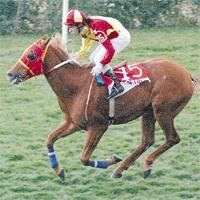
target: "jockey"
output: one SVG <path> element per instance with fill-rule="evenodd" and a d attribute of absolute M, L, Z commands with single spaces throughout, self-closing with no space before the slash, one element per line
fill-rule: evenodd
<path fill-rule="evenodd" d="M 100 43 L 99 45 L 90 56 L 89 60 L 95 63 L 95 65 L 91 71 L 91 75 L 96 76 L 97 85 L 103 85 L 104 82 L 101 76 L 101 72 L 102 73 L 110 77 L 114 82 L 113 89 L 112 87 L 111 94 L 106 98 L 108 99 L 112 98 L 124 91 L 124 89 L 119 80 L 113 71 L 109 64 L 112 60 L 113 56 L 122 51 L 130 42 L 130 34 L 123 26 L 119 21 L 110 17 L 94 16 L 87 16 L 82 12 L 78 10 L 72 10 L 68 12 L 66 20 L 64 24 L 68 26 L 69 32 L 75 35 L 80 34 L 82 38 L 82 45 L 77 55 L 79 58 L 83 58 L 89 51 L 94 41 L 98 41 Z"/>

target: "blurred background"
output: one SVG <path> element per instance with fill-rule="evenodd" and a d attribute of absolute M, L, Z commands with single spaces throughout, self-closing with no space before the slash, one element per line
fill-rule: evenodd
<path fill-rule="evenodd" d="M 200 26 L 200 0 L 89 0 L 69 0 L 69 8 L 78 8 L 91 15 L 111 16 L 120 20 L 127 28 L 131 29 L 135 28 L 158 27 L 190 26 Z M 0 34 L 9 34 L 37 32 L 42 33 L 52 32 L 61 30 L 62 22 L 62 0 L 36 0 L 32 1 L 26 0 L 0 0 Z"/>

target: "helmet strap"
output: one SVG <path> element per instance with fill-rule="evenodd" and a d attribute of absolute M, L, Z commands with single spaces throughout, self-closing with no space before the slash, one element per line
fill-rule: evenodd
<path fill-rule="evenodd" d="M 77 25 L 78 32 L 80 33 L 82 30 L 84 26 L 85 25 Z"/>

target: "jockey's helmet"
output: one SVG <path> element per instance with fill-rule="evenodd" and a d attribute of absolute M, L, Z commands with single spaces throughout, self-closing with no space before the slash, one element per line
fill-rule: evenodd
<path fill-rule="evenodd" d="M 83 25 L 86 19 L 86 17 L 84 13 L 82 11 L 78 10 L 70 10 L 67 15 L 66 21 L 63 23 L 66 25 Z"/>

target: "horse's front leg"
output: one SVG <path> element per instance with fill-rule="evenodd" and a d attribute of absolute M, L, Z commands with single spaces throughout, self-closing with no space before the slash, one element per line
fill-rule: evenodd
<path fill-rule="evenodd" d="M 82 151 L 81 158 L 81 160 L 84 165 L 93 167 L 97 168 L 101 168 L 105 169 L 109 166 L 116 163 L 121 161 L 122 159 L 115 155 L 110 158 L 106 160 L 94 160 L 96 161 L 90 160 L 90 158 L 91 156 L 98 143 L 106 130 L 107 130 L 107 127 L 102 127 L 100 128 L 92 128 L 88 129 L 86 142 L 84 147 Z"/>
<path fill-rule="evenodd" d="M 51 166 L 55 171 L 58 176 L 63 180 L 64 180 L 64 170 L 59 166 L 57 157 L 56 156 L 53 146 L 56 140 L 58 140 L 58 139 L 69 135 L 79 130 L 80 130 L 80 128 L 76 126 L 75 125 L 75 124 L 70 121 L 71 122 L 65 121 L 61 124 L 61 126 L 56 129 L 48 135 L 47 144 L 48 153 L 49 159 Z"/>

